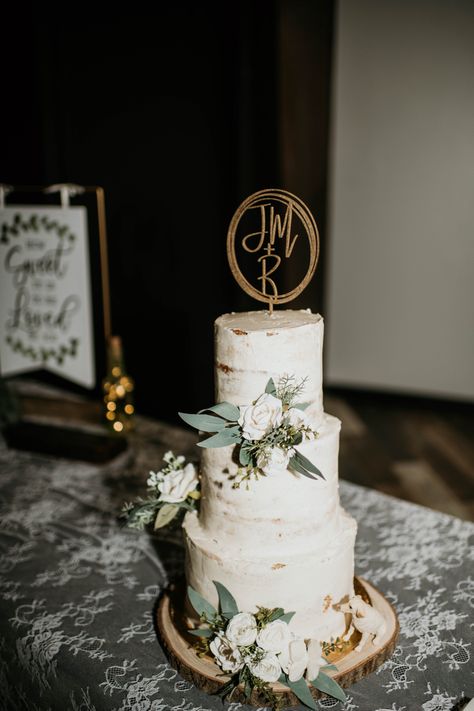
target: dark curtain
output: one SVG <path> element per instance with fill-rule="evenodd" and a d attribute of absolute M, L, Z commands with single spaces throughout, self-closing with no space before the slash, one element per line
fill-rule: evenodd
<path fill-rule="evenodd" d="M 143 15 L 105 21 L 45 19 L 38 6 L 11 22 L 12 32 L 4 25 L 1 52 L 3 68 L 3 108 L 1 114 L 0 181 L 19 185 L 64 182 L 103 186 L 106 192 L 112 303 L 113 330 L 122 336 L 128 372 L 135 378 L 137 409 L 163 419 L 175 421 L 177 409 L 193 411 L 213 403 L 213 319 L 226 311 L 260 308 L 235 285 L 226 262 L 225 239 L 230 217 L 245 195 L 265 187 L 294 187 L 285 183 L 285 164 L 281 161 L 282 130 L 295 131 L 281 122 L 281 24 L 292 5 L 265 0 L 255 2 L 202 4 L 187 3 L 160 5 L 155 19 Z M 327 28 L 321 66 L 312 67 L 318 86 L 324 86 L 329 75 L 331 15 L 331 3 L 316 3 L 311 20 Z M 300 197 L 313 199 L 312 188 Z M 294 8 L 304 8 L 309 3 L 296 2 Z M 320 28 L 314 36 L 321 47 Z"/>

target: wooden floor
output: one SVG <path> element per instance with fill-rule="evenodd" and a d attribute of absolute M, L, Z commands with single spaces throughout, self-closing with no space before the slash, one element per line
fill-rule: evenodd
<path fill-rule="evenodd" d="M 474 520 L 474 409 L 472 405 L 358 392 L 347 390 L 330 390 L 325 393 L 325 411 L 342 419 L 339 469 L 341 478 L 469 520 Z"/>

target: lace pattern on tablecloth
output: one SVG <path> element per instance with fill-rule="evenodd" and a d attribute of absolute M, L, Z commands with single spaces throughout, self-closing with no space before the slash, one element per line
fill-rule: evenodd
<path fill-rule="evenodd" d="M 184 681 L 169 665 L 157 641 L 153 623 L 153 610 L 157 597 L 169 579 L 183 569 L 183 557 L 179 530 L 157 539 L 119 528 L 114 514 L 120 510 L 124 491 L 123 475 L 103 468 L 1 449 L 0 454 L 0 590 L 1 612 L 0 669 L 0 708 L 5 710 L 46 711 L 208 711 L 222 709 L 221 702 Z M 341 481 L 341 501 L 359 523 L 356 551 L 356 572 L 380 588 L 398 611 L 402 635 L 393 656 L 374 674 L 349 688 L 345 705 L 330 698 L 318 702 L 321 709 L 352 711 L 449 711 L 461 695 L 474 695 L 473 663 L 474 555 L 472 524 Z M 241 704 L 228 704 L 229 711 L 237 711 Z"/>

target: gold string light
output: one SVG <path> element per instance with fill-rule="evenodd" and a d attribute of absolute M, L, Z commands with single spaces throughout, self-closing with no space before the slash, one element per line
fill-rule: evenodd
<path fill-rule="evenodd" d="M 122 345 L 120 337 L 114 335 L 110 340 L 108 348 L 108 373 L 103 382 L 103 399 L 105 407 L 105 417 L 107 425 L 117 434 L 123 433 L 133 428 L 133 415 L 135 411 L 133 402 L 134 382 L 132 378 L 126 374 L 125 370 Z"/>

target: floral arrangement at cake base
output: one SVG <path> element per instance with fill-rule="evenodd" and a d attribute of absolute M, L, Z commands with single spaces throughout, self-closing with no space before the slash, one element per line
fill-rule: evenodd
<path fill-rule="evenodd" d="M 281 608 L 270 609 L 259 607 L 256 613 L 240 612 L 233 596 L 220 582 L 213 581 L 219 597 L 218 611 L 194 589 L 188 585 L 188 599 L 199 617 L 201 625 L 189 632 L 200 639 L 195 644 L 196 653 L 201 656 L 209 655 L 229 679 L 220 689 L 218 695 L 230 701 L 235 690 L 239 686 L 243 689 L 246 701 L 250 702 L 253 692 L 257 691 L 263 700 L 274 709 L 280 708 L 283 702 L 272 686 L 277 682 L 289 688 L 303 704 L 312 709 L 317 708 L 309 686 L 342 701 L 347 700 L 344 691 L 326 672 L 338 669 L 324 659 L 322 644 L 317 640 L 305 640 L 295 636 L 289 625 L 294 613 L 285 611 Z"/>

